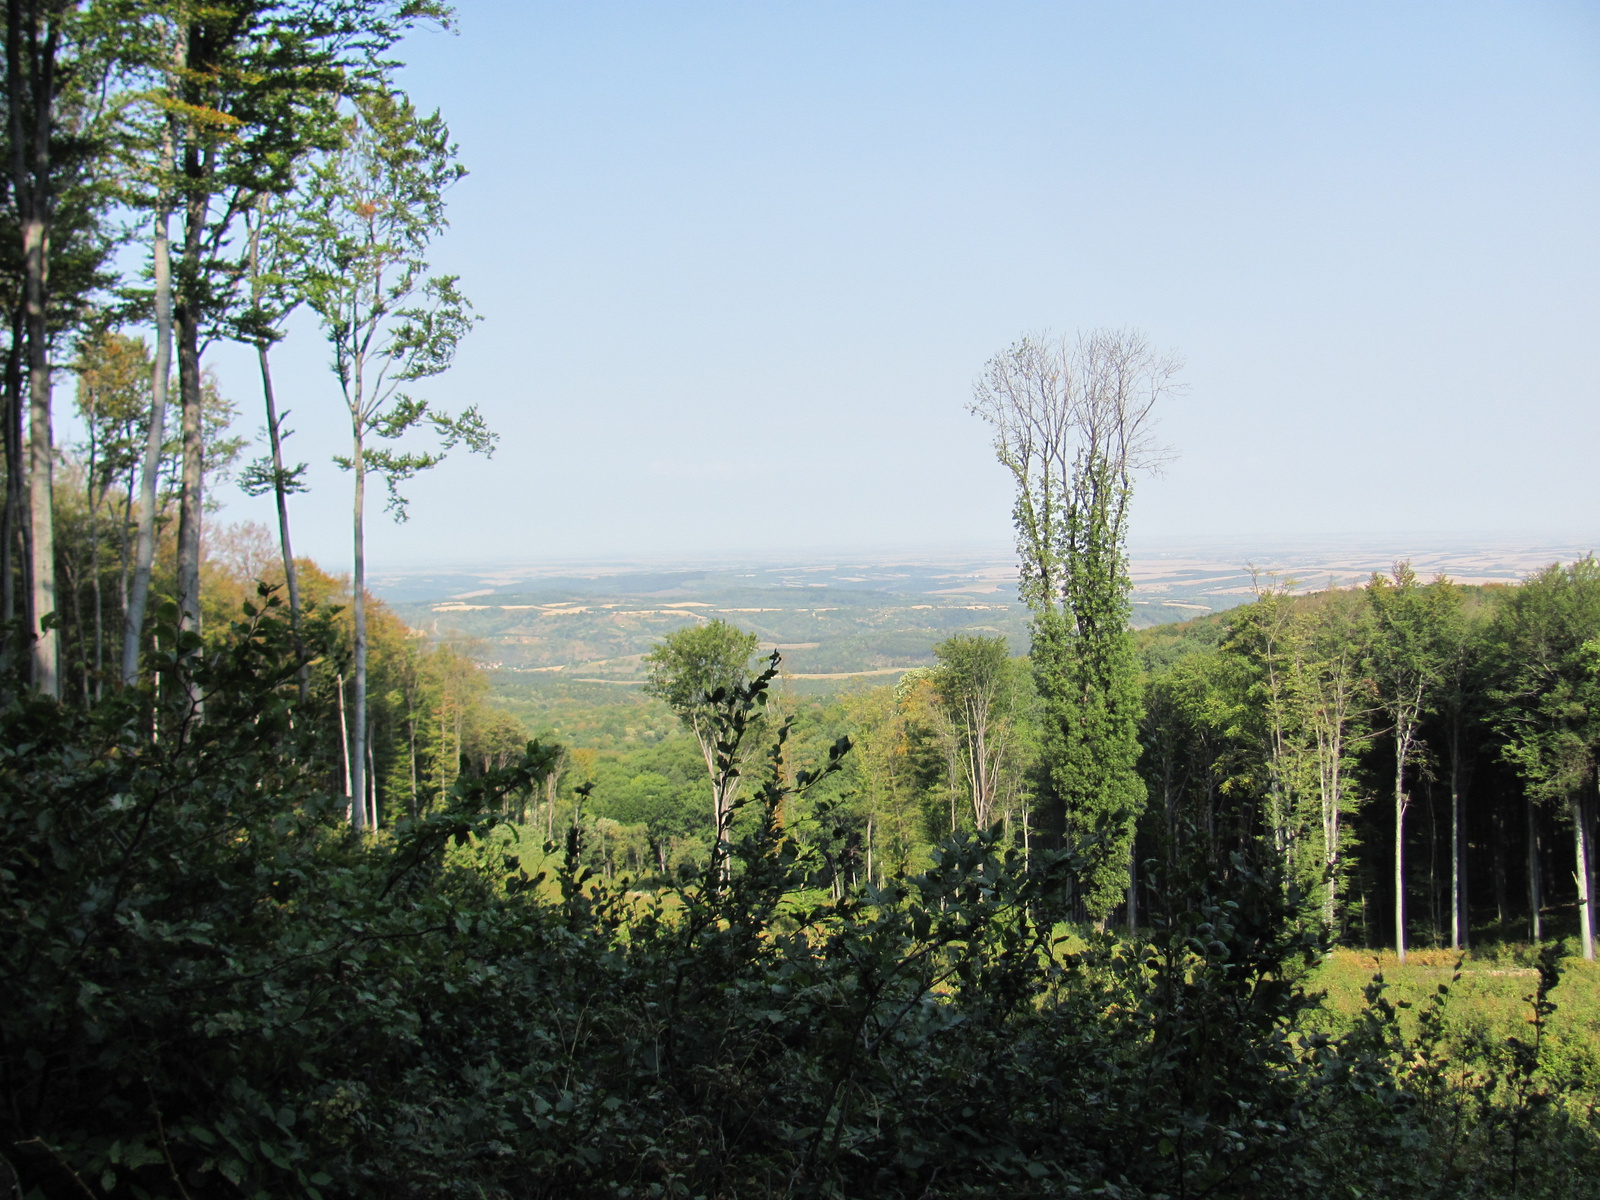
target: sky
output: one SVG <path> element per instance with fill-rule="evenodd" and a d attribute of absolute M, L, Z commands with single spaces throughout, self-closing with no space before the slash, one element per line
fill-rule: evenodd
<path fill-rule="evenodd" d="M 1159 434 L 1178 454 L 1162 475 L 1138 484 L 1134 544 L 1425 534 L 1444 539 L 1600 534 L 1600 6 L 1584 3 L 1098 2 L 459 0 L 459 32 L 420 31 L 403 43 L 403 84 L 420 106 L 443 110 L 470 174 L 453 189 L 435 266 L 456 275 L 482 318 L 451 370 L 422 389 L 442 409 L 477 405 L 500 439 L 492 460 L 458 454 L 410 486 L 410 522 L 369 521 L 373 567 L 572 558 L 905 551 L 1008 546 L 1011 488 L 967 402 L 985 360 L 1027 332 L 1131 327 L 1183 357 L 1186 393 L 1166 406 Z M 349 479 L 328 461 L 349 432 L 316 325 L 299 318 L 274 358 L 294 456 L 311 459 L 311 492 L 294 498 L 297 548 L 332 567 L 349 558 Z M 210 353 L 248 431 L 262 424 L 253 357 L 223 346 Z M 223 490 L 224 519 L 271 521 L 270 504 Z"/>

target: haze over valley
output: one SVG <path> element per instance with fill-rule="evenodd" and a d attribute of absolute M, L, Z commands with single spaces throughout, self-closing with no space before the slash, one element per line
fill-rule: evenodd
<path fill-rule="evenodd" d="M 570 680 L 636 684 L 644 679 L 641 659 L 667 631 L 719 617 L 758 633 L 763 650 L 780 650 L 786 676 L 807 690 L 832 691 L 855 677 L 865 680 L 934 664 L 933 645 L 956 632 L 1002 634 L 1018 655 L 1028 649 L 1028 609 L 1018 596 L 1015 554 L 925 554 L 816 560 L 624 561 L 383 572 L 372 586 L 412 628 L 432 639 L 454 640 L 492 671 L 543 676 L 549 685 Z M 1252 600 L 1257 588 L 1293 580 L 1299 591 L 1356 587 L 1405 559 L 1423 579 L 1442 573 L 1460 584 L 1515 584 L 1548 564 L 1583 557 L 1592 545 L 1569 539 L 1468 539 L 1434 534 L 1406 539 L 1376 537 L 1308 538 L 1298 544 L 1201 541 L 1136 549 L 1131 557 L 1132 626 L 1142 628 L 1224 611 Z M 537 687 L 539 680 L 523 679 L 516 688 Z"/>

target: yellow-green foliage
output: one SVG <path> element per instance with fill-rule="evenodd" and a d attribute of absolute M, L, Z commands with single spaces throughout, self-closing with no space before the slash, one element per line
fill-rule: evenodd
<path fill-rule="evenodd" d="M 1496 946 L 1484 952 L 1412 951 L 1402 966 L 1391 951 L 1335 950 L 1310 978 L 1308 988 L 1326 993 L 1320 1009 L 1312 1015 L 1311 1025 L 1333 1035 L 1348 1029 L 1365 1004 L 1364 988 L 1381 973 L 1387 998 L 1401 1007 L 1401 1027 L 1409 1040 L 1418 1033 L 1418 1010 L 1445 985 L 1450 989 L 1444 1012 L 1446 1043 L 1454 1058 L 1477 1059 L 1483 1051 L 1504 1045 L 1506 1037 L 1531 1038 L 1532 995 L 1538 983 L 1534 949 Z M 1553 1073 L 1586 1094 L 1600 1096 L 1600 965 L 1569 957 L 1562 962 L 1562 979 L 1550 996 L 1557 1007 L 1546 1029 L 1546 1056 Z"/>

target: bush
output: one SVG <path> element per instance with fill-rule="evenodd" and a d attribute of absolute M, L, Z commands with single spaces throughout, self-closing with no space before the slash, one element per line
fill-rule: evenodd
<path fill-rule="evenodd" d="M 1068 855 L 1036 856 L 1031 871 L 989 834 L 946 841 L 927 870 L 835 896 L 812 885 L 835 842 L 826 804 L 809 831 L 779 822 L 791 792 L 815 789 L 849 749 L 841 742 L 822 771 L 784 786 L 776 749 L 726 852 L 652 895 L 593 875 L 574 827 L 549 879 L 523 871 L 517 845 L 494 829 L 508 796 L 535 787 L 552 756 L 535 743 L 518 766 L 457 784 L 450 809 L 373 839 L 348 831 L 319 723 L 298 720 L 286 625 L 268 596 L 210 658 L 191 640 L 168 636 L 156 691 L 127 693 L 83 714 L 16 691 L 0 710 L 0 1021 L 6 1155 L 26 1196 L 185 1197 L 1108 1196 L 1587 1195 L 1600 1171 L 1595 1119 L 1545 1061 L 1540 1035 L 1556 960 L 1547 955 L 1530 1036 L 1488 1047 L 1469 1065 L 1440 1051 L 1442 995 L 1409 1040 L 1378 986 L 1352 1032 L 1338 1038 L 1308 1033 L 1305 971 L 1322 952 L 1279 879 L 1239 857 L 1221 878 L 1196 871 L 1163 889 L 1172 899 L 1144 940 L 1098 935 L 1069 952 L 1059 935 L 1080 864 Z M 722 752 L 733 763 L 771 676 L 720 697 Z"/>

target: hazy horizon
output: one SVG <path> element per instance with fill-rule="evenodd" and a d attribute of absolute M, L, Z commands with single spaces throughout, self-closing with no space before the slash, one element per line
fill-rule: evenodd
<path fill-rule="evenodd" d="M 453 369 L 421 390 L 447 409 L 477 403 L 502 440 L 491 462 L 459 455 L 411 485 L 412 522 L 396 527 L 375 510 L 367 526 L 373 566 L 504 559 L 815 552 L 804 548 L 1009 544 L 1011 486 L 966 404 L 984 361 L 1027 331 L 1133 326 L 1185 357 L 1188 394 L 1167 408 L 1160 433 L 1178 452 L 1163 476 L 1140 482 L 1133 521 L 1135 546 L 1180 538 L 1283 541 L 1378 536 L 1579 538 L 1600 526 L 1600 481 L 1590 449 L 1600 437 L 1600 224 L 1600 8 L 1579 3 L 1085 4 L 1038 2 L 725 5 L 465 0 L 458 36 L 422 32 L 403 43 L 404 83 L 421 107 L 441 106 L 471 174 L 448 197 L 452 228 L 434 253 L 484 316 Z M 324 342 L 302 316 L 273 355 L 294 459 L 311 459 L 311 493 L 293 498 L 297 545 L 332 568 L 349 560 L 349 480 L 328 462 L 348 432 Z M 207 352 L 250 432 L 262 424 L 254 357 L 221 343 Z M 226 518 L 270 520 L 270 503 L 222 489 Z"/>

